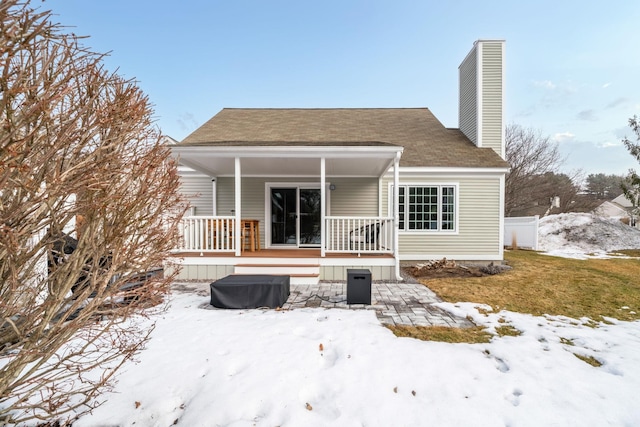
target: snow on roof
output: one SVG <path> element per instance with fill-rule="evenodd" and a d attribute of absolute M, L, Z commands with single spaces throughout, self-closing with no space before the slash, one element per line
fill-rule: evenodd
<path fill-rule="evenodd" d="M 631 201 L 624 195 L 626 194 L 620 194 L 620 195 L 613 199 L 612 202 L 617 204 L 625 208 L 629 208 L 633 206 L 632 205 Z"/>

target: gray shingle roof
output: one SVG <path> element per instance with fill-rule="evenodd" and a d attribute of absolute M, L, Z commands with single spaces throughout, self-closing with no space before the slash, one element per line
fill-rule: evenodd
<path fill-rule="evenodd" d="M 188 146 L 196 145 L 201 146 L 284 146 L 288 145 L 303 146 L 363 146 L 398 145 L 405 148 L 400 162 L 403 167 L 473 167 L 504 168 L 509 166 L 491 148 L 477 148 L 460 130 L 445 128 L 427 108 L 338 109 L 224 109 L 183 140 L 179 145 Z"/>

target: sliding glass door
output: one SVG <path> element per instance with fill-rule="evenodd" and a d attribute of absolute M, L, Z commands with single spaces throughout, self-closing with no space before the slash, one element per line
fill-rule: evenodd
<path fill-rule="evenodd" d="M 321 200 L 320 189 L 299 189 L 299 246 L 312 246 L 319 247 L 321 243 Z"/>
<path fill-rule="evenodd" d="M 277 188 L 273 186 L 270 190 L 271 206 L 271 244 L 301 247 L 319 247 L 321 242 L 321 197 L 319 188 L 292 187 Z"/>
<path fill-rule="evenodd" d="M 271 244 L 276 245 L 297 245 L 297 237 L 296 239 L 297 228 L 296 224 L 297 220 L 297 188 L 271 188 L 271 216 L 272 220 L 271 227 Z"/>

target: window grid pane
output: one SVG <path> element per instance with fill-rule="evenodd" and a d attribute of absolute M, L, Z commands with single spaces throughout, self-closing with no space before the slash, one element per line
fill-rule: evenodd
<path fill-rule="evenodd" d="M 455 230 L 455 186 L 399 186 L 399 230 L 414 230 L 451 231 Z"/>
<path fill-rule="evenodd" d="M 405 230 L 405 187 L 400 186 L 398 187 L 399 199 L 398 207 L 399 209 L 399 229 L 401 230 Z"/>
<path fill-rule="evenodd" d="M 409 230 L 438 230 L 438 187 L 409 187 L 409 199 L 408 206 L 409 220 L 408 222 Z"/>
<path fill-rule="evenodd" d="M 454 230 L 455 224 L 455 217 L 454 213 L 455 201 L 455 191 L 454 187 L 442 187 L 442 225 L 441 230 Z"/>

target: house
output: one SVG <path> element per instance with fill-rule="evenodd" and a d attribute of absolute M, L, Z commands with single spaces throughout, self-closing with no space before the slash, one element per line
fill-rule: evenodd
<path fill-rule="evenodd" d="M 400 263 L 443 258 L 479 262 L 503 261 L 503 225 L 504 181 L 508 166 L 504 159 L 504 40 L 478 40 L 459 68 L 460 90 L 459 129 L 445 128 L 428 108 L 224 109 L 171 149 L 180 162 L 183 192 L 191 199 L 191 215 L 183 219 L 183 245 L 175 251 L 183 266 L 181 278 L 213 280 L 234 273 L 290 274 L 292 283 L 311 283 L 320 280 L 345 280 L 347 268 L 369 268 L 374 280 L 400 280 Z"/>
<path fill-rule="evenodd" d="M 594 214 L 603 217 L 614 218 L 618 218 L 632 226 L 640 228 L 640 225 L 637 220 L 637 214 L 634 214 L 634 210 L 632 202 L 623 194 L 621 194 L 610 201 L 605 201 L 594 210 Z"/>

